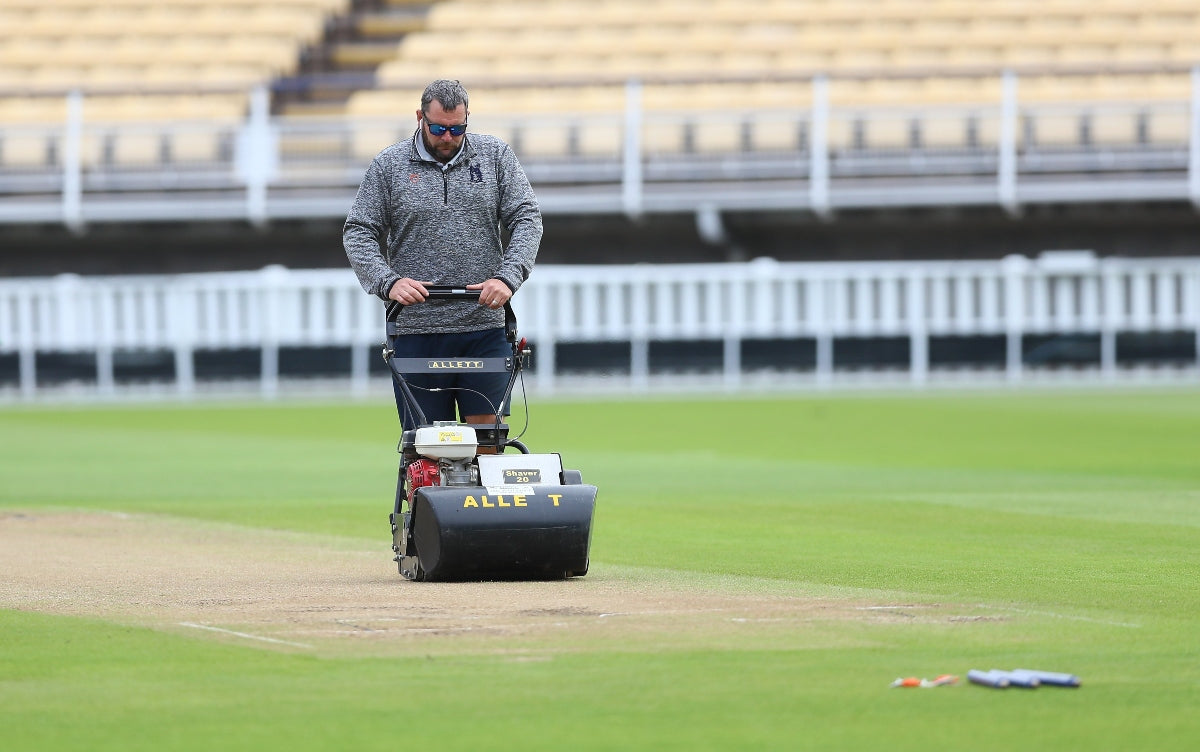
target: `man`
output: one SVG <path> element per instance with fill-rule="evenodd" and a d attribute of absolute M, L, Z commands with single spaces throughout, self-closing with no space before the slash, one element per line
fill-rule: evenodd
<path fill-rule="evenodd" d="M 399 320 L 403 332 L 396 340 L 396 357 L 502 357 L 512 353 L 504 334 L 504 306 L 531 273 L 543 229 L 538 203 L 520 163 L 509 146 L 494 136 L 468 133 L 469 95 L 458 81 L 437 80 L 423 91 L 414 136 L 382 150 L 369 165 L 344 225 L 343 240 L 347 256 L 365 291 L 405 306 Z M 468 423 L 492 423 L 507 413 L 507 406 L 500 404 L 507 378 L 505 374 L 471 374 L 431 377 L 415 374 L 408 380 L 428 420 L 463 420 Z M 429 284 L 462 286 L 480 293 L 478 302 L 426 301 Z M 397 388 L 397 408 L 404 428 L 415 427 Z M 507 246 L 502 241 L 501 228 L 510 234 Z M 452 389 L 430 393 L 431 388 Z"/>

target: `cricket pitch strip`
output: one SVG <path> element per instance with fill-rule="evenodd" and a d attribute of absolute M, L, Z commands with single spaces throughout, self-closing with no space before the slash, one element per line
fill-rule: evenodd
<path fill-rule="evenodd" d="M 547 582 L 414 583 L 398 576 L 386 538 L 376 546 L 357 540 L 156 516 L 95 512 L 36 512 L 0 511 L 0 608 L 93 618 L 266 649 L 356 654 L 415 655 L 488 654 L 523 660 L 547 659 L 557 653 L 600 650 L 659 651 L 673 649 L 792 649 L 845 646 L 869 642 L 869 626 L 915 620 L 965 623 L 1013 618 L 960 605 L 893 603 L 865 596 L 801 593 L 789 584 L 594 563 L 587 577 Z M 863 629 L 846 629 L 849 623 L 865 625 Z"/>

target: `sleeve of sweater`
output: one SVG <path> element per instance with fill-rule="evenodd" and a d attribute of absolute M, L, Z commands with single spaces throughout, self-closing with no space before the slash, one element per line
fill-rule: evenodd
<path fill-rule="evenodd" d="M 499 214 L 501 222 L 511 236 L 503 253 L 500 265 L 495 277 L 506 283 L 510 288 L 515 293 L 532 272 L 543 231 L 540 208 L 527 176 L 511 148 L 505 144 L 497 161 L 498 181 L 501 188 Z"/>
<path fill-rule="evenodd" d="M 347 217 L 343 230 L 343 242 L 345 253 L 361 285 L 366 292 L 386 300 L 390 288 L 400 276 L 387 263 L 385 248 L 388 234 L 387 219 L 387 209 L 390 192 L 385 170 L 377 157 L 367 169 Z"/>

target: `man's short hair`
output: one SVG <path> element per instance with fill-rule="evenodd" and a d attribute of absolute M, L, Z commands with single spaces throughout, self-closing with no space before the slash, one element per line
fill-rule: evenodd
<path fill-rule="evenodd" d="M 437 100 L 445 110 L 453 110 L 461 106 L 469 107 L 469 98 L 465 89 L 458 80 L 439 79 L 429 84 L 425 89 L 421 98 L 421 109 L 423 113 L 428 113 L 428 107 L 432 101 Z"/>

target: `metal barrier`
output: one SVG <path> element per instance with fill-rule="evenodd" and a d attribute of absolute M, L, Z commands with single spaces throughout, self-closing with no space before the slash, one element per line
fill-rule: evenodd
<path fill-rule="evenodd" d="M 830 92 L 840 81 L 822 76 L 804 81 L 811 99 L 779 102 L 778 108 L 698 107 L 666 110 L 648 107 L 641 82 L 628 81 L 623 109 L 582 113 L 479 113 L 471 124 L 508 140 L 520 156 L 547 213 L 637 214 L 702 211 L 813 211 L 900 206 L 997 205 L 1015 213 L 1022 204 L 1052 202 L 1190 201 L 1200 206 L 1200 67 L 1191 70 L 1191 94 L 1140 101 L 1022 101 L 1016 73 L 980 75 L 979 81 L 1002 81 L 997 100 L 904 106 L 847 106 L 834 104 Z M 61 222 L 77 229 L 98 221 L 232 219 L 263 223 L 275 219 L 344 217 L 368 161 L 380 149 L 412 133 L 411 119 L 388 116 L 272 117 L 265 88 L 248 95 L 248 110 L 242 121 L 101 122 L 88 117 L 87 98 L 77 91 L 66 96 L 65 122 L 0 124 L 0 223 Z"/>
<path fill-rule="evenodd" d="M 745 263 L 599 266 L 540 266 L 513 300 L 523 333 L 536 345 L 535 388 L 550 391 L 561 374 L 556 355 L 563 345 L 615 343 L 628 348 L 627 372 L 634 389 L 646 387 L 651 371 L 651 348 L 660 342 L 720 344 L 720 368 L 726 388 L 744 386 L 746 343 L 764 340 L 780 350 L 775 370 L 789 371 L 788 348 L 812 348 L 812 372 L 818 383 L 833 383 L 841 372 L 835 358 L 837 342 L 883 338 L 907 343 L 904 369 L 913 383 L 922 384 L 938 366 L 930 346 L 947 338 L 985 337 L 1004 342 L 998 366 L 1013 381 L 1021 381 L 1027 367 L 1029 338 L 1057 335 L 1085 335 L 1099 339 L 1096 369 L 1110 375 L 1119 369 L 1118 336 L 1159 331 L 1187 338 L 1190 358 L 1200 367 L 1200 258 L 1096 258 L 1090 251 L 1048 252 L 1034 259 L 1014 255 L 998 261 L 799 263 L 760 259 Z M 59 277 L 0 281 L 0 361 L 16 362 L 9 379 L 15 394 L 30 399 L 39 393 L 38 358 L 54 353 L 94 354 L 96 388 L 102 393 L 115 390 L 114 354 L 144 351 L 173 352 L 172 382 L 181 395 L 196 390 L 195 358 L 198 351 L 242 348 L 258 352 L 262 394 L 275 395 L 280 383 L 279 353 L 286 348 L 347 347 L 349 388 L 362 393 L 370 380 L 369 356 L 382 338 L 382 303 L 362 292 L 350 270 L 292 270 L 270 266 L 260 271 L 136 277 Z"/>

